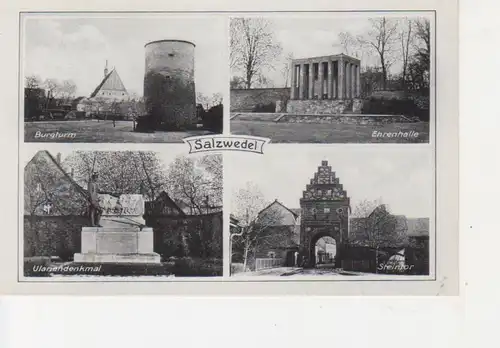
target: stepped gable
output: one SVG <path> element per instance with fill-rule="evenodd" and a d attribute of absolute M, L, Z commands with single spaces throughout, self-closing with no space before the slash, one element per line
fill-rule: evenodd
<path fill-rule="evenodd" d="M 344 190 L 342 185 L 330 166 L 326 160 L 321 163 L 310 182 L 306 187 L 306 189 L 303 193 L 301 200 L 314 200 L 337 201 L 349 201 L 346 190 Z"/>

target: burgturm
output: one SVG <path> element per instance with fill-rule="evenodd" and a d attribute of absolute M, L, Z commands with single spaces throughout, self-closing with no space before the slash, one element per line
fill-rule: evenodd
<path fill-rule="evenodd" d="M 308 112 L 317 113 L 322 111 L 326 113 L 338 113 L 333 110 L 341 104 L 345 104 L 360 96 L 360 60 L 343 54 L 335 55 L 295 59 L 291 63 L 291 82 L 290 99 L 287 106 L 287 111 L 292 113 L 301 112 Z M 338 101 L 346 101 L 341 103 Z"/>

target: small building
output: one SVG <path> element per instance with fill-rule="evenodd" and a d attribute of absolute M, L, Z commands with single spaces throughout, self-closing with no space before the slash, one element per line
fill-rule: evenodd
<path fill-rule="evenodd" d="M 350 106 L 352 107 L 352 100 L 360 97 L 361 93 L 360 72 L 360 60 L 343 54 L 335 55 L 294 59 L 291 63 L 291 78 L 290 99 L 287 103 L 287 112 L 292 113 L 315 114 L 337 114 L 341 113 Z"/>
<path fill-rule="evenodd" d="M 182 202 L 176 201 L 169 196 L 167 192 L 164 191 L 153 201 L 145 203 L 145 212 L 144 217 L 147 226 L 152 227 L 154 232 L 154 250 L 158 253 L 165 259 L 172 257 L 190 257 L 211 258 L 222 259 L 222 211 L 212 212 L 205 214 L 188 214 L 192 210 L 187 210 Z"/>
<path fill-rule="evenodd" d="M 38 256 L 58 256 L 62 258 L 69 258 L 80 249 L 80 234 L 82 226 L 90 226 L 88 215 L 88 192 L 72 179 L 72 175 L 67 173 L 61 165 L 59 154 L 55 158 L 47 151 L 39 151 L 26 165 L 24 169 L 24 223 L 23 240 L 25 257 Z"/>

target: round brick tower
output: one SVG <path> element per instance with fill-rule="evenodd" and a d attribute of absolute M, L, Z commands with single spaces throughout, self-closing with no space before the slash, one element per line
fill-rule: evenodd
<path fill-rule="evenodd" d="M 181 40 L 159 40 L 150 42 L 145 45 L 145 63 L 144 96 L 146 111 L 152 125 L 155 129 L 174 130 L 190 129 L 196 127 L 196 103 L 194 73 L 194 59 L 195 43 Z"/>

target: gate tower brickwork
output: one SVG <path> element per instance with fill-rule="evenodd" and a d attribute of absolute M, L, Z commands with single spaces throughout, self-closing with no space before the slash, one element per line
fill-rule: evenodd
<path fill-rule="evenodd" d="M 342 249 L 348 238 L 348 226 L 350 207 L 350 199 L 337 178 L 328 163 L 328 161 L 323 161 L 307 186 L 300 201 L 300 206 L 302 211 L 300 241 L 300 253 L 303 264 L 307 267 L 315 267 L 315 244 L 322 237 L 329 236 L 335 239 L 337 248 L 335 264 L 340 266 L 342 257 Z"/>

